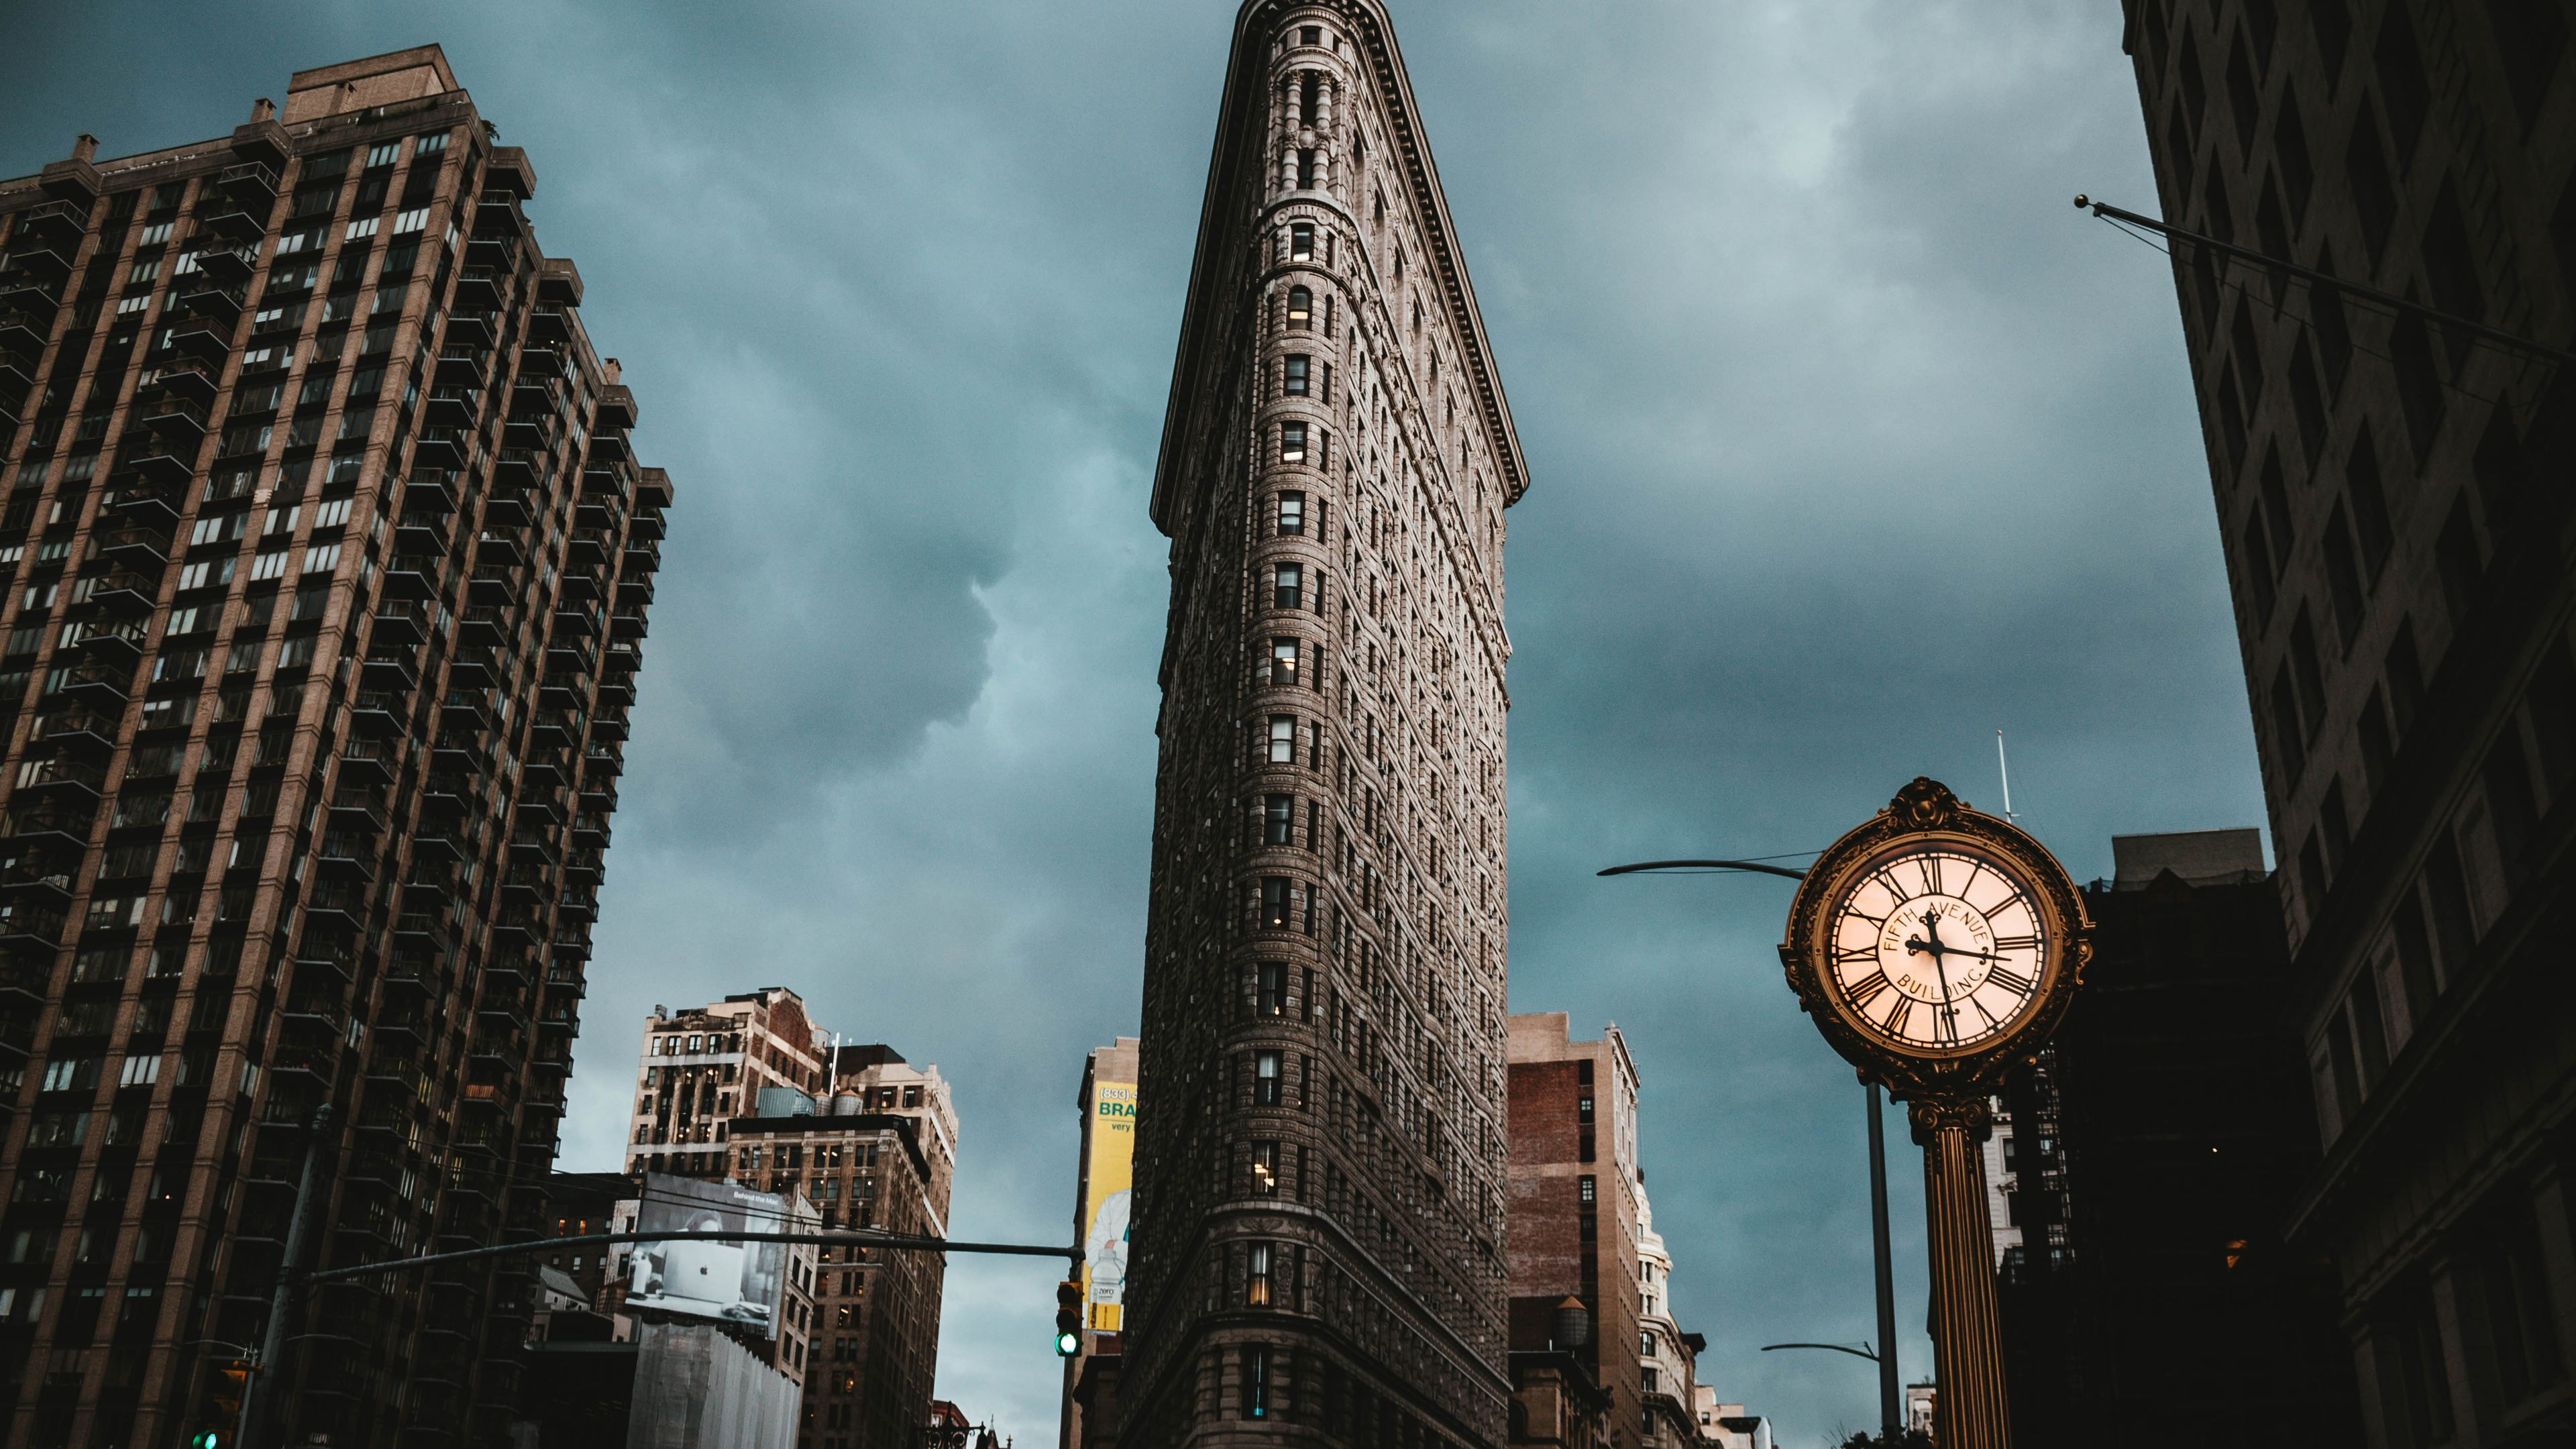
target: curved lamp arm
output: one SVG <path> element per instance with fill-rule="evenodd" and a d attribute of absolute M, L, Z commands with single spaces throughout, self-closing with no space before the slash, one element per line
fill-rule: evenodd
<path fill-rule="evenodd" d="M 1856 1349 L 1845 1345 L 1814 1343 L 1783 1343 L 1763 1346 L 1761 1350 L 1765 1352 L 1781 1349 L 1820 1349 L 1840 1352 L 1866 1359 L 1875 1363 L 1879 1361 L 1879 1356 L 1868 1348 L 1865 1340 L 1863 1347 Z"/>
<path fill-rule="evenodd" d="M 1616 866 L 1598 871 L 1596 875 L 1605 877 L 1633 873 L 1680 869 L 1699 870 L 1731 870 L 1767 874 L 1794 880 L 1802 880 L 1806 871 L 1755 861 L 1725 860 L 1663 860 Z"/>

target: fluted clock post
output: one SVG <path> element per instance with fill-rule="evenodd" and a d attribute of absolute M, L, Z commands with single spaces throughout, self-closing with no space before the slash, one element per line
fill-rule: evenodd
<path fill-rule="evenodd" d="M 1924 1148 L 1932 1319 L 1937 1371 L 1936 1436 L 1943 1449 L 2008 1449 L 2011 1442 L 1981 1145 L 1991 1129 L 1988 1099 L 2005 1072 L 2032 1059 L 2064 1015 L 2089 954 L 2091 926 L 2071 879 L 2043 846 L 2007 821 L 1975 811 L 1937 782 L 1917 776 L 1880 812 L 1826 850 L 1803 877 L 1780 951 L 1789 983 L 1830 1044 L 1869 1080 L 1909 1103 L 1914 1139 Z"/>

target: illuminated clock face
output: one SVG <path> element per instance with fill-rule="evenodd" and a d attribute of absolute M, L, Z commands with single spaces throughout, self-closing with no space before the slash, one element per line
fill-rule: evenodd
<path fill-rule="evenodd" d="M 1862 868 L 1831 908 L 1829 940 L 1831 987 L 1872 1034 L 1902 1048 L 1942 1050 L 1978 1045 L 2009 1029 L 2030 1010 L 2039 989 L 2048 945 L 2032 889 L 2013 868 L 1997 857 L 1953 842 L 1900 845 Z"/>

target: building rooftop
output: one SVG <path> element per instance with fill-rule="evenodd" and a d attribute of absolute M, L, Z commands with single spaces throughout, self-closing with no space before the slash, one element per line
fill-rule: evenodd
<path fill-rule="evenodd" d="M 2266 874 L 2259 829 L 2238 829 L 2117 836 L 2112 841 L 2115 863 L 2115 889 L 2140 889 L 2169 871 L 2188 884 L 2234 882 Z"/>

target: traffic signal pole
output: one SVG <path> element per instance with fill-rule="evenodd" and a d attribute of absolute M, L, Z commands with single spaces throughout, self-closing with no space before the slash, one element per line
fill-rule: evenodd
<path fill-rule="evenodd" d="M 270 1438 L 271 1382 L 283 1363 L 289 1323 L 309 1277 L 298 1270 L 307 1253 L 320 1207 L 316 1200 L 321 1180 L 321 1162 L 334 1112 L 330 1104 L 324 1103 L 314 1108 L 296 1196 L 261 1348 L 244 1387 L 236 1440 L 237 1449 L 248 1449 L 254 1435 Z"/>

